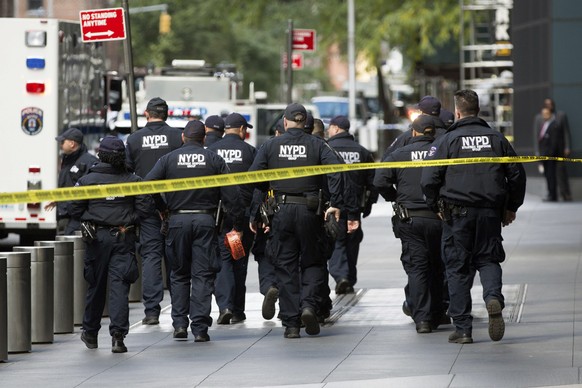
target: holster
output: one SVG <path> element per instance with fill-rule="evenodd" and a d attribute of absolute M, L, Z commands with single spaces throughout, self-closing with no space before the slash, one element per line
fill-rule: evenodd
<path fill-rule="evenodd" d="M 447 203 L 442 199 L 439 199 L 437 203 L 438 208 L 440 213 L 441 213 L 443 221 L 448 222 L 451 218 L 451 209 Z"/>
<path fill-rule="evenodd" d="M 215 230 L 218 235 L 222 230 L 224 217 L 224 210 L 222 206 L 222 200 L 219 200 L 217 210 L 216 208 L 215 221 Z"/>
<path fill-rule="evenodd" d="M 93 222 L 89 221 L 83 221 L 79 224 L 81 225 L 81 230 L 82 240 L 87 243 L 90 243 L 96 239 L 96 230 L 97 230 L 96 226 Z"/>
<path fill-rule="evenodd" d="M 410 216 L 408 210 L 404 206 L 400 204 L 395 202 L 392 206 L 395 214 L 398 218 L 401 221 L 405 222 L 410 220 Z"/>

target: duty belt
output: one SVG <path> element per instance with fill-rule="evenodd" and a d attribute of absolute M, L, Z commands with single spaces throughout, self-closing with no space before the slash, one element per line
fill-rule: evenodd
<path fill-rule="evenodd" d="M 439 219 L 438 215 L 433 212 L 429 210 L 422 210 L 408 209 L 408 216 L 411 217 L 418 217 L 434 219 Z"/>
<path fill-rule="evenodd" d="M 186 209 L 182 209 L 184 210 L 178 210 L 170 211 L 170 215 L 189 214 L 209 214 L 214 215 L 216 211 L 216 209 L 196 209 L 192 210 Z"/>
<path fill-rule="evenodd" d="M 300 204 L 307 205 L 308 203 L 308 198 L 303 196 L 296 196 L 292 195 L 282 194 L 283 195 L 278 195 L 276 196 L 276 200 L 277 204 Z"/>

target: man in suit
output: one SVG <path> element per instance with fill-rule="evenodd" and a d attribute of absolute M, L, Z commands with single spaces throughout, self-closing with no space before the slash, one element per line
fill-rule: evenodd
<path fill-rule="evenodd" d="M 563 129 L 556 117 L 548 107 L 543 107 L 539 118 L 536 116 L 534 123 L 534 130 L 536 134 L 536 154 L 543 156 L 559 157 L 564 155 L 564 136 Z M 547 184 L 548 192 L 548 196 L 544 198 L 544 201 L 555 202 L 558 200 L 557 189 L 557 162 L 553 160 L 544 160 L 542 163 Z"/>
<path fill-rule="evenodd" d="M 556 110 L 554 99 L 546 98 L 543 103 L 543 108 L 548 108 L 555 117 L 556 125 L 562 128 L 563 138 L 563 148 L 562 153 L 558 156 L 568 157 L 570 156 L 571 148 L 571 134 L 569 126 L 568 118 L 565 112 Z M 567 202 L 572 200 L 567 170 L 567 164 L 559 161 L 556 165 L 557 186 L 560 194 L 562 196 L 563 200 Z M 538 136 L 544 122 L 541 112 L 534 117 L 534 129 L 533 133 L 536 152 L 539 156 L 538 141 Z"/>

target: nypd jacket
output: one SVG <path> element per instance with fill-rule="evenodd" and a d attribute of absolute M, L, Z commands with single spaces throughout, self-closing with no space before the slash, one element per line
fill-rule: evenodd
<path fill-rule="evenodd" d="M 249 169 L 253 162 L 257 152 L 254 146 L 247 143 L 237 134 L 225 134 L 224 137 L 215 142 L 209 146 L 207 148 L 215 152 L 224 159 L 229 169 L 232 173 L 245 172 Z M 243 186 L 239 186 L 242 199 L 245 206 L 249 206 L 252 198 L 252 193 L 254 186 L 250 185 L 245 185 Z"/>
<path fill-rule="evenodd" d="M 216 131 L 207 132 L 204 142 L 204 146 L 209 147 L 223 138 L 223 133 Z"/>
<path fill-rule="evenodd" d="M 130 135 L 127 140 L 127 164 L 129 169 L 133 171 L 139 176 L 143 178 L 153 167 L 160 157 L 182 146 L 181 130 L 169 126 L 163 121 L 155 121 L 153 122 L 148 122 L 146 126 L 135 132 Z"/>
<path fill-rule="evenodd" d="M 522 165 L 518 163 L 476 163 L 478 164 L 455 165 L 432 167 L 425 167 L 421 179 L 421 185 L 428 205 L 433 211 L 437 211 L 437 202 L 440 197 L 448 203 L 472 207 L 505 208 L 515 212 L 523 204 L 526 184 L 526 176 Z M 490 128 L 485 121 L 477 117 L 465 117 L 452 125 L 447 132 L 433 143 L 427 159 L 450 159 L 459 158 L 517 156 L 515 152 L 505 137 L 500 133 Z"/>
<path fill-rule="evenodd" d="M 270 139 L 259 148 L 257 155 L 249 171 L 331 164 L 339 164 L 344 163 L 337 153 L 322 139 L 306 133 L 301 128 L 289 128 L 284 134 Z M 317 196 L 320 189 L 323 189 L 325 184 L 324 180 L 327 179 L 330 197 L 330 206 L 343 209 L 343 184 L 341 175 L 337 173 L 323 175 L 317 175 L 299 178 L 276 180 L 269 182 L 276 195 L 283 194 L 301 196 Z M 269 183 L 261 185 L 264 192 L 269 188 Z"/>
<path fill-rule="evenodd" d="M 358 163 L 374 163 L 374 158 L 372 153 L 355 141 L 353 136 L 348 131 L 339 133 L 328 139 L 328 144 L 341 156 L 345 163 L 349 164 Z M 377 201 L 378 194 L 373 185 L 374 173 L 372 168 L 367 170 L 358 170 L 350 173 L 356 188 L 356 193 L 359 211 L 363 211 L 364 209 Z M 369 197 L 366 199 L 366 191 L 369 191 Z"/>
<path fill-rule="evenodd" d="M 397 202 L 408 209 L 421 210 L 427 209 L 427 205 L 424 199 L 420 184 L 422 172 L 422 167 L 414 168 L 395 168 L 377 169 L 374 179 L 374 184 L 387 200 Z M 433 136 L 422 136 L 412 137 L 409 144 L 403 147 L 397 149 L 386 158 L 385 162 L 399 162 L 424 160 L 428 154 L 434 140 Z M 393 196 L 392 185 L 398 186 L 396 192 Z"/>
<path fill-rule="evenodd" d="M 204 148 L 200 142 L 188 142 L 181 147 L 161 157 L 154 167 L 145 177 L 145 181 L 187 178 L 226 174 L 230 172 L 224 160 L 213 151 Z M 217 208 L 221 199 L 226 210 L 234 219 L 235 230 L 242 230 L 244 208 L 241 204 L 238 186 L 222 186 L 220 187 L 185 190 L 165 193 L 165 201 L 170 212 L 182 210 L 212 210 Z"/>
<path fill-rule="evenodd" d="M 100 161 L 95 157 L 87 152 L 87 147 L 83 144 L 81 144 L 79 149 L 73 153 L 68 155 L 63 155 L 58 178 L 58 187 L 62 188 L 67 187 L 74 187 L 80 178 L 88 173 L 90 168 Z M 70 217 L 69 206 L 70 202 L 66 201 L 57 202 L 57 218 L 66 218 Z"/>
<path fill-rule="evenodd" d="M 91 221 L 98 225 L 107 226 L 114 226 L 133 225 L 139 223 L 139 220 L 146 218 L 154 213 L 154 206 L 153 201 L 150 195 L 138 195 L 136 196 L 112 196 L 104 198 L 72 201 L 70 207 L 72 217 L 84 221 Z M 101 162 L 92 167 L 87 175 L 79 179 L 76 186 L 85 186 L 137 182 L 141 181 L 141 178 L 131 173 L 114 168 L 109 164 Z"/>

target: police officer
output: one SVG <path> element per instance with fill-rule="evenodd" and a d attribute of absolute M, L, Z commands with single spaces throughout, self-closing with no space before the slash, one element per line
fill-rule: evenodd
<path fill-rule="evenodd" d="M 223 118 L 217 115 L 208 116 L 204 122 L 206 132 L 206 136 L 203 144 L 207 147 L 222 139 L 225 131 L 225 122 Z"/>
<path fill-rule="evenodd" d="M 269 320 L 275 316 L 276 308 L 276 304 L 279 294 L 276 275 L 272 256 L 266 249 L 267 241 L 271 238 L 270 227 L 274 210 L 265 208 L 263 214 L 260 213 L 259 207 L 268 200 L 261 190 L 255 189 L 253 193 L 253 198 L 249 212 L 251 216 L 249 226 L 250 230 L 255 234 L 255 239 L 251 251 L 258 265 L 259 291 L 264 296 L 261 311 L 264 319 Z"/>
<path fill-rule="evenodd" d="M 181 130 L 168 126 L 165 121 L 168 113 L 168 105 L 163 99 L 156 97 L 148 102 L 145 113 L 147 120 L 146 126 L 130 135 L 127 140 L 127 159 L 128 167 L 141 177 L 145 177 L 153 167 L 159 158 L 169 152 L 182 146 Z M 162 225 L 162 215 L 155 213 L 141 222 L 140 231 L 140 251 L 142 262 L 142 285 L 144 309 L 145 316 L 141 323 L 148 325 L 155 325 L 159 323 L 160 306 L 163 296 L 162 261 L 164 257 L 164 238 L 160 230 Z M 166 260 L 167 273 L 169 271 L 169 266 Z"/>
<path fill-rule="evenodd" d="M 253 198 L 251 202 L 250 212 L 249 227 L 255 235 L 255 239 L 252 248 L 253 255 L 258 265 L 259 291 L 264 296 L 261 310 L 264 320 L 270 320 L 275 316 L 276 308 L 279 292 L 273 259 L 271 252 L 266 250 L 267 241 L 271 238 L 270 226 L 274 212 L 274 204 L 273 197 L 269 198 L 270 193 L 266 195 L 259 189 L 255 189 L 253 193 Z M 279 136 L 285 133 L 282 117 L 275 123 L 273 136 Z M 262 212 L 258 209 L 262 206 Z"/>
<path fill-rule="evenodd" d="M 323 139 L 325 138 L 325 128 L 324 124 L 322 120 L 317 118 L 314 118 L 314 122 L 312 132 L 313 135 L 319 137 Z"/>
<path fill-rule="evenodd" d="M 220 258 L 215 221 L 215 217 L 220 200 L 232 218 L 232 223 L 239 236 L 243 226 L 243 210 L 241 206 L 238 186 L 223 186 L 221 187 L 179 191 L 166 193 L 166 201 L 169 214 L 169 220 L 166 253 L 171 264 L 171 280 L 172 316 L 174 331 L 173 336 L 177 339 L 186 339 L 189 322 L 196 343 L 209 341 L 208 328 L 213 323 L 210 314 L 216 274 L 220 269 Z M 146 180 L 176 179 L 225 174 L 230 172 L 224 160 L 214 152 L 203 147 L 205 132 L 204 124 L 200 120 L 189 121 L 184 129 L 183 136 L 184 145 L 161 158 L 147 176 Z"/>
<path fill-rule="evenodd" d="M 242 243 L 245 253 L 244 257 L 234 261 L 230 252 L 224 244 L 220 244 L 222 263 L 221 271 L 217 274 L 215 296 L 220 312 L 216 324 L 240 323 L 246 319 L 245 310 L 246 279 L 247 275 L 248 259 L 254 236 L 248 227 L 250 214 L 249 212 L 254 186 L 239 186 L 242 200 L 241 207 L 245 209 L 245 216 Z M 246 128 L 253 128 L 240 113 L 232 113 L 224 119 L 225 134 L 223 138 L 207 147 L 209 149 L 215 152 L 224 159 L 231 172 L 235 173 L 248 171 L 256 155 L 256 148 L 244 141 Z M 225 213 L 218 241 L 224 241 L 225 234 L 233 228 L 233 220 L 229 213 Z M 205 139 L 208 140 L 208 131 Z"/>
<path fill-rule="evenodd" d="M 441 317 L 445 315 L 445 307 L 442 301 L 443 280 L 444 276 L 441 254 L 441 241 L 442 227 L 440 218 L 426 206 L 420 185 L 422 168 L 388 168 L 386 169 L 377 169 L 373 184 L 383 193 L 389 193 L 387 200 L 395 202 L 396 212 L 399 218 L 398 228 L 402 245 L 401 263 L 408 276 L 408 295 L 409 305 L 418 333 L 429 333 L 441 323 Z M 412 123 L 413 135 L 410 144 L 396 150 L 387 158 L 386 162 L 397 162 L 422 160 L 427 156 L 434 139 L 435 128 L 432 117 L 422 114 Z M 392 185 L 396 185 L 398 193 L 394 196 L 390 195 Z"/>
<path fill-rule="evenodd" d="M 328 266 L 326 265 L 322 274 L 324 281 L 321 282 L 321 286 L 318 292 L 316 292 L 315 297 L 317 304 L 316 314 L 320 323 L 324 323 L 325 321 L 331 314 L 333 303 L 330 296 L 331 292 L 329 285 L 329 273 Z M 332 237 L 327 231 L 322 236 L 322 240 L 320 244 L 320 248 L 322 259 L 324 262 L 328 263 L 333 251 L 333 247 L 335 243 L 335 236 Z M 307 111 L 307 116 L 304 128 L 305 133 L 312 134 L 315 128 L 315 119 L 311 113 Z M 329 190 L 327 186 L 327 182 L 324 179 L 322 188 L 323 198 L 329 198 Z M 347 186 L 345 180 L 343 184 L 345 191 Z M 347 174 L 342 175 L 342 179 L 345 179 Z M 345 223 L 345 217 L 341 220 Z M 339 223 L 336 228 L 340 228 Z M 343 230 L 345 231 L 345 224 Z"/>
<path fill-rule="evenodd" d="M 59 172 L 58 181 L 58 187 L 62 188 L 74 186 L 81 177 L 88 173 L 90 167 L 99 161 L 96 157 L 88 153 L 87 148 L 83 142 L 84 135 L 78 128 L 69 128 L 60 135 L 54 138 L 59 142 L 62 153 L 62 159 Z M 45 206 L 45 210 L 52 210 L 56 205 L 57 211 L 57 235 L 72 235 L 79 230 L 80 226 L 77 220 L 71 219 L 70 213 L 68 209 L 70 202 L 65 201 L 59 202 L 51 202 Z"/>
<path fill-rule="evenodd" d="M 416 108 L 423 114 L 428 115 L 432 117 L 435 130 L 435 137 L 439 137 L 440 135 L 444 134 L 446 130 L 452 123 L 450 120 L 450 115 L 443 113 L 443 117 L 448 123 L 443 122 L 440 116 L 442 111 L 441 106 L 441 102 L 436 98 L 432 96 L 425 96 L 416 104 Z M 385 161 L 389 154 L 395 150 L 409 143 L 412 137 L 412 126 L 408 130 L 399 135 L 385 151 L 382 157 L 382 161 Z"/>
<path fill-rule="evenodd" d="M 330 206 L 325 212 L 325 216 L 332 214 L 338 221 L 342 200 L 342 179 L 340 174 L 330 174 L 291 179 L 276 180 L 268 183 L 264 190 L 270 185 L 274 192 L 278 210 L 273 217 L 271 230 L 273 237 L 266 248 L 272 250 L 275 263 L 279 293 L 282 323 L 285 327 L 284 338 L 300 338 L 300 323 L 304 323 L 307 335 L 319 334 L 320 328 L 316 313 L 317 306 L 316 295 L 325 279 L 325 264 L 319 248 L 321 240 L 323 219 L 319 193 L 323 185 L 323 179 L 327 179 L 330 193 Z M 307 112 L 302 105 L 294 103 L 285 108 L 284 117 L 285 134 L 268 140 L 259 150 L 254 162 L 249 171 L 328 164 L 336 164 L 342 162 L 335 152 L 322 140 L 306 133 L 304 128 Z M 359 228 L 359 221 L 350 219 L 348 226 L 349 231 Z"/>
<path fill-rule="evenodd" d="M 149 216 L 154 210 L 153 200 L 150 195 L 114 196 L 96 199 L 72 201 L 70 207 L 72 216 L 86 225 L 85 231 L 90 230 L 89 234 L 84 233 L 86 251 L 84 276 L 88 284 L 81 339 L 90 350 L 98 347 L 97 336 L 101 326 L 101 319 L 106 300 L 107 287 L 109 282 L 109 310 L 110 320 L 109 331 L 112 337 L 112 352 L 117 353 L 128 352 L 123 340 L 129 329 L 129 305 L 128 297 L 130 285 L 138 279 L 139 274 L 135 255 L 136 237 L 136 228 L 140 220 Z M 116 137 L 108 136 L 101 141 L 98 154 L 100 162 L 91 168 L 87 175 L 79 179 L 76 186 L 85 186 L 109 184 L 117 184 L 142 181 L 137 175 L 127 172 L 125 162 L 125 148 L 123 142 Z"/>
<path fill-rule="evenodd" d="M 416 104 L 416 108 L 420 111 L 421 115 L 427 115 L 432 118 L 435 131 L 434 135 L 436 138 L 445 133 L 447 128 L 451 125 L 454 119 L 450 117 L 450 112 L 442 109 L 440 100 L 432 96 L 426 95 Z M 397 137 L 389 147 L 385 151 L 381 160 L 386 161 L 390 154 L 397 149 L 408 144 L 412 138 L 413 131 L 412 126 L 409 129 Z M 405 300 L 402 309 L 406 315 L 411 316 L 412 314 L 409 305 L 410 300 L 408 291 L 409 287 L 407 284 L 404 288 L 405 294 Z M 445 278 L 443 285 L 443 302 L 447 307 L 448 303 L 448 286 Z M 396 237 L 398 234 L 398 227 L 400 224 L 394 216 L 392 221 L 393 229 Z M 450 319 L 443 317 L 442 324 L 450 323 Z M 383 196 L 396 196 L 395 191 L 390 194 L 385 193 Z M 446 120 L 446 124 L 443 120 Z"/>
<path fill-rule="evenodd" d="M 339 295 L 354 292 L 353 286 L 357 283 L 357 263 L 360 244 L 363 238 L 363 232 L 361 226 L 353 233 L 347 234 L 345 229 L 346 223 L 341 221 L 340 225 L 343 230 L 336 239 L 333 253 L 329 262 L 329 271 L 336 282 L 335 293 Z M 328 130 L 329 136 L 328 143 L 343 159 L 347 164 L 360 163 L 373 163 L 374 159 L 372 154 L 364 147 L 357 143 L 349 132 L 350 122 L 346 116 L 336 116 L 330 122 Z M 374 169 L 355 171 L 350 174 L 358 189 L 357 197 L 359 206 L 358 211 L 363 212 L 363 216 L 367 217 L 371 211 L 372 204 L 377 201 L 378 194 L 373 185 Z M 342 218 L 347 218 L 347 214 L 342 211 Z"/>
<path fill-rule="evenodd" d="M 489 336 L 494 342 L 502 339 L 505 329 L 502 313 L 504 298 L 502 294 L 502 270 L 500 264 L 506 257 L 502 246 L 501 225 L 508 225 L 516 218 L 516 211 L 524 202 L 526 180 L 525 171 L 520 163 L 480 163 L 476 164 L 424 167 L 421 180 L 422 190 L 426 197 L 427 205 L 444 219 L 442 240 L 444 260 L 450 293 L 449 313 L 457 330 L 449 336 L 449 343 L 472 343 L 471 289 L 476 269 L 479 273 L 483 289 L 483 296 L 489 316 Z M 473 90 L 461 90 L 454 93 L 456 121 L 446 133 L 434 142 L 429 152 L 429 158 L 442 159 L 515 156 L 515 152 L 503 134 L 490 128 L 485 121 L 477 117 L 479 110 L 479 98 Z"/>

